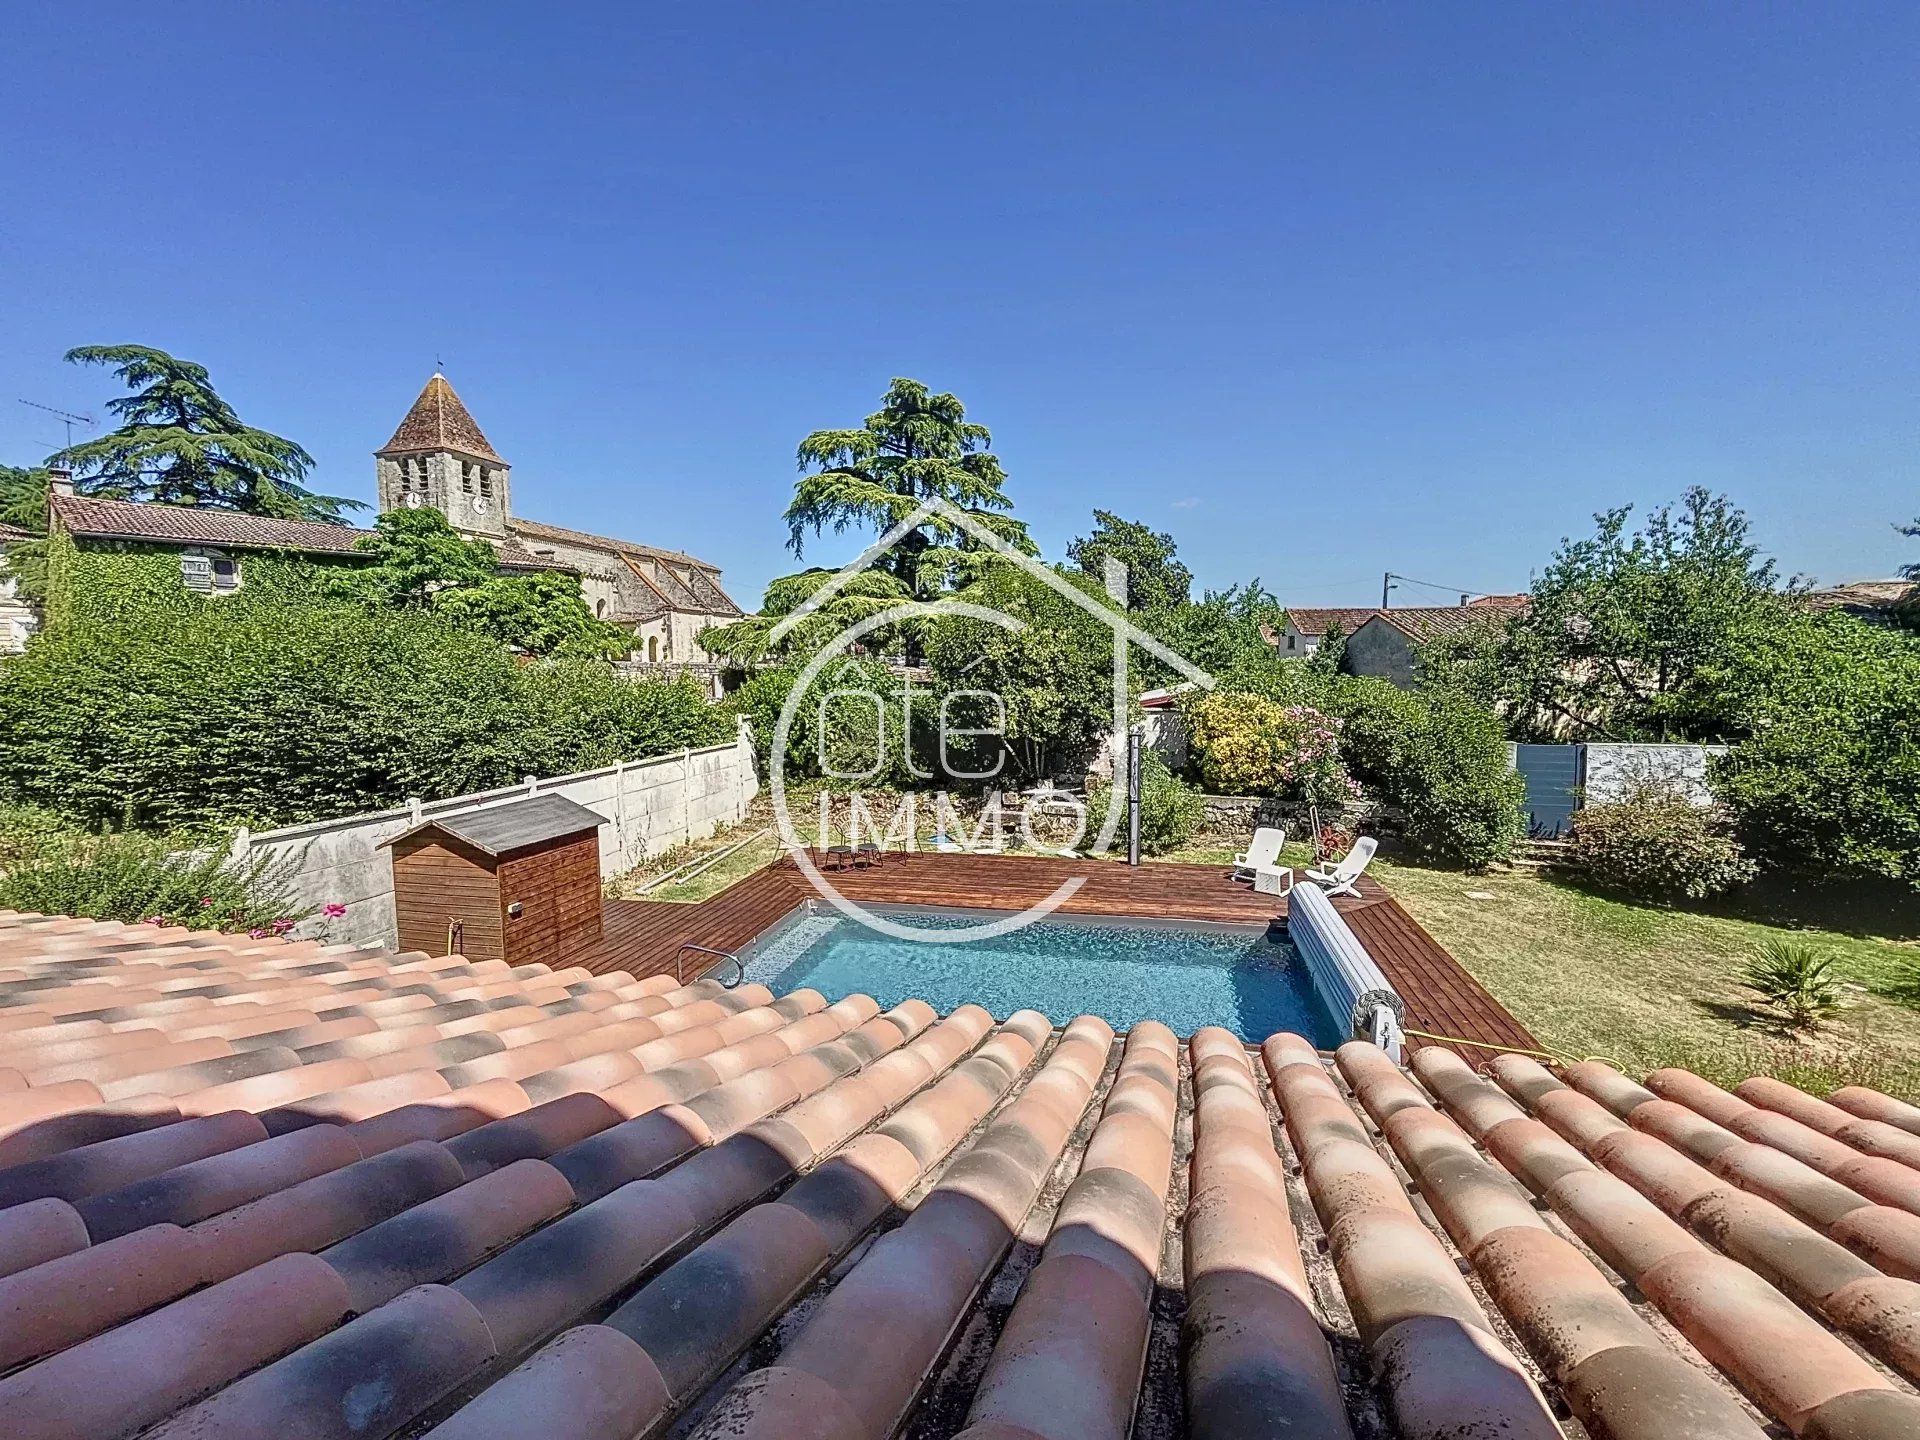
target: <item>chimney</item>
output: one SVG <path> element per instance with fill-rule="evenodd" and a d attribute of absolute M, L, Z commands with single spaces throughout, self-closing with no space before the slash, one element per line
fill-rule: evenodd
<path fill-rule="evenodd" d="M 70 470 L 60 466 L 49 468 L 49 489 L 52 494 L 71 497 L 75 494 L 72 474 Z"/>

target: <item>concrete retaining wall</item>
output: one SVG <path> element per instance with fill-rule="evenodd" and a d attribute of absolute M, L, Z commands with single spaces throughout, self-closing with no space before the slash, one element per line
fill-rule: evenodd
<path fill-rule="evenodd" d="M 1608 743 L 1588 741 L 1584 746 L 1584 801 L 1589 804 L 1610 804 L 1648 784 L 1670 785 L 1700 806 L 1714 803 L 1707 779 L 1710 759 L 1727 752 L 1725 745 Z"/>
<path fill-rule="evenodd" d="M 620 874 L 653 855 L 742 820 L 760 786 L 745 720 L 732 743 L 560 777 L 530 780 L 510 788 L 430 802 L 412 802 L 409 807 L 236 837 L 235 857 L 244 860 L 267 854 L 294 864 L 287 883 L 301 906 L 317 911 L 294 932 L 299 937 L 323 934 L 332 942 L 397 944 L 391 854 L 381 843 L 430 818 L 507 803 L 534 794 L 559 793 L 599 813 L 610 822 L 600 830 L 601 870 L 605 878 Z M 330 920 L 318 913 L 329 905 L 345 905 L 347 914 Z"/>

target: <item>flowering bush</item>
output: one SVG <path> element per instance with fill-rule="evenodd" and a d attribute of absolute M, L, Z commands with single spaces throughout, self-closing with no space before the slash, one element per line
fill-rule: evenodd
<path fill-rule="evenodd" d="M 1361 792 L 1339 759 L 1340 722 L 1303 703 L 1286 704 L 1244 692 L 1208 692 L 1193 698 L 1186 711 L 1189 734 L 1203 782 L 1214 793 L 1264 795 L 1322 803 L 1357 800 Z"/>
<path fill-rule="evenodd" d="M 1717 809 L 1702 807 L 1667 787 L 1650 784 L 1614 803 L 1585 807 L 1573 816 L 1572 861 L 1595 885 L 1646 900 L 1699 900 L 1709 898 L 1749 879 L 1755 870 L 1730 832 L 1726 815 Z"/>
<path fill-rule="evenodd" d="M 0 908 L 206 930 L 244 932 L 257 937 L 285 935 L 306 913 L 293 904 L 284 887 L 286 864 L 264 858 L 238 866 L 229 862 L 224 845 L 208 851 L 180 851 L 166 838 L 131 834 L 93 834 L 71 829 L 36 840 L 28 853 L 19 854 L 0 881 Z"/>
<path fill-rule="evenodd" d="M 1142 755 L 1141 786 L 1141 848 L 1144 854 L 1159 855 L 1179 848 L 1189 841 L 1205 819 L 1205 805 L 1200 793 L 1174 776 L 1157 756 L 1149 752 Z M 1090 788 L 1088 813 L 1095 828 L 1110 802 L 1110 786 L 1101 782 Z M 1122 852 L 1128 825 L 1126 805 L 1123 799 L 1117 835 Z"/>

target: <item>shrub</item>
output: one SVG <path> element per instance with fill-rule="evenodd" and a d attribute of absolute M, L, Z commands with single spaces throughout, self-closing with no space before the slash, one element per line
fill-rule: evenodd
<path fill-rule="evenodd" d="M 1337 756 L 1339 723 L 1305 703 L 1284 704 L 1251 693 L 1214 691 L 1195 695 L 1185 708 L 1189 734 L 1202 780 L 1214 793 L 1281 796 L 1322 803 L 1355 799 L 1359 792 Z"/>
<path fill-rule="evenodd" d="M 1736 707 L 1750 735 L 1712 767 L 1712 785 L 1736 816 L 1741 838 L 1754 853 L 1782 868 L 1836 875 L 1888 877 L 1920 888 L 1920 749 L 1913 742 L 1913 716 L 1920 711 L 1920 639 L 1836 613 L 1796 616 L 1774 627 L 1728 680 L 1747 692 Z"/>
<path fill-rule="evenodd" d="M 1402 812 L 1405 824 L 1404 839 L 1412 849 L 1442 862 L 1477 868 L 1508 857 L 1522 832 L 1523 781 L 1510 765 L 1503 731 L 1497 716 L 1462 696 L 1448 692 L 1407 692 L 1379 679 L 1365 678 L 1330 683 L 1328 699 L 1342 720 L 1341 757 L 1353 774 L 1375 797 Z"/>
<path fill-rule="evenodd" d="M 1776 937 L 1760 943 L 1744 972 L 1747 985 L 1785 1013 L 1790 1026 L 1796 1029 L 1809 1028 L 1838 1008 L 1839 1000 L 1835 982 L 1830 973 L 1833 955 L 1805 941 Z"/>
<path fill-rule="evenodd" d="M 782 768 L 786 783 L 825 777 L 822 759 L 841 777 L 873 773 L 861 781 L 841 780 L 868 789 L 910 789 L 926 778 L 928 765 L 909 762 L 924 749 L 920 718 L 927 701 L 923 692 L 914 708 L 914 734 L 906 734 L 904 701 L 912 699 L 897 675 L 879 660 L 851 659 L 825 666 L 794 710 Z M 782 666 L 755 671 L 727 698 L 726 709 L 748 719 L 762 773 L 769 774 L 778 719 L 798 680 L 801 666 Z M 879 714 L 868 696 L 881 698 Z"/>
<path fill-rule="evenodd" d="M 1594 885 L 1635 898 L 1666 901 L 1707 899 L 1749 879 L 1754 871 L 1719 811 L 1697 805 L 1673 789 L 1655 785 L 1642 788 L 1617 802 L 1583 808 L 1573 816 L 1571 860 Z"/>
<path fill-rule="evenodd" d="M 94 835 L 70 832 L 43 834 L 0 881 L 0 907 L 129 923 L 148 921 L 197 929 L 219 929 L 281 935 L 309 912 L 294 905 L 283 884 L 288 863 L 263 856 L 239 867 L 230 863 L 224 846 L 212 851 L 176 852 L 166 838 L 133 834 Z"/>
<path fill-rule="evenodd" d="M 83 618 L 39 639 L 0 668 L 0 797 L 44 805 L 93 827 L 108 824 L 155 830 L 222 824 L 276 825 L 396 806 L 410 796 L 438 798 L 725 739 L 729 723 L 692 683 L 627 682 L 606 667 L 577 661 L 522 665 L 496 643 L 420 613 L 376 612 L 352 603 L 294 603 L 251 591 L 156 612 L 133 610 L 105 624 Z"/>
<path fill-rule="evenodd" d="M 1205 804 L 1200 791 L 1176 778 L 1157 756 L 1148 751 L 1142 755 L 1141 780 L 1141 847 L 1143 854 L 1158 855 L 1177 850 L 1189 842 L 1205 819 Z M 1098 783 L 1089 788 L 1089 828 L 1097 828 L 1111 801 L 1111 785 Z M 1114 842 L 1122 851 L 1128 827 L 1128 807 L 1123 799 Z"/>

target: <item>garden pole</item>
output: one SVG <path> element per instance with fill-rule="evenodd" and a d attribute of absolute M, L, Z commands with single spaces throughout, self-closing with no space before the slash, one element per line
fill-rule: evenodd
<path fill-rule="evenodd" d="M 1128 832 L 1128 862 L 1131 867 L 1140 865 L 1141 793 L 1141 767 L 1143 736 L 1143 725 L 1134 725 L 1128 730 L 1127 761 Z"/>

